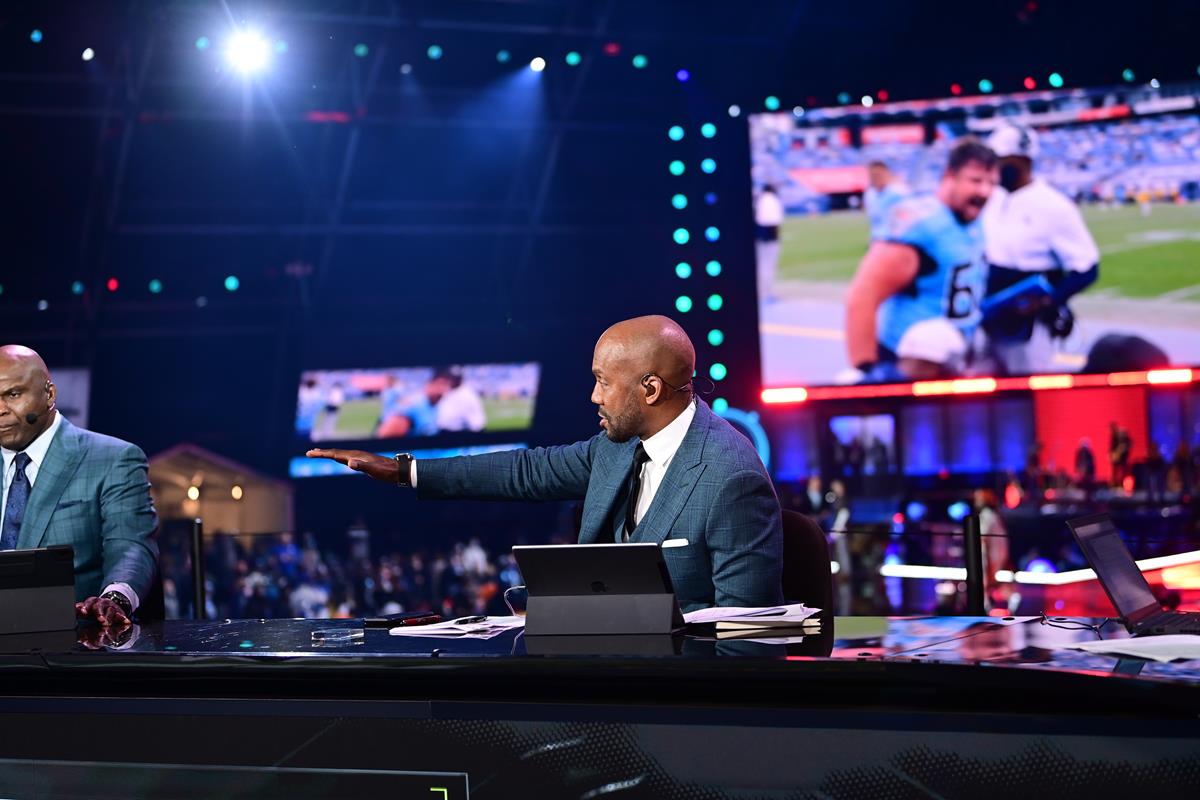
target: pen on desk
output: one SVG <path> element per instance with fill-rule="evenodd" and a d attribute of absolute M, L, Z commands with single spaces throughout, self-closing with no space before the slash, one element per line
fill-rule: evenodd
<path fill-rule="evenodd" d="M 462 625 L 482 622 L 488 619 L 486 615 L 476 615 L 472 616 L 461 617 L 452 621 L 451 624 Z"/>
<path fill-rule="evenodd" d="M 398 625 L 403 626 L 410 626 L 430 624 L 440 622 L 442 618 L 437 614 L 430 614 L 425 616 L 403 619 L 398 621 Z"/>

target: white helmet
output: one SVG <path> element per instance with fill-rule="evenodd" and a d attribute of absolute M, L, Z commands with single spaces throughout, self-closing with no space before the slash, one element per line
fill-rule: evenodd
<path fill-rule="evenodd" d="M 967 343 L 962 333 L 944 317 L 934 317 L 914 324 L 905 331 L 897 345 L 896 355 L 901 358 L 918 359 L 942 365 L 952 365 L 964 357 L 967 350 Z"/>
<path fill-rule="evenodd" d="M 1032 159 L 1036 158 L 1039 150 L 1037 136 L 1032 129 L 1006 122 L 1002 122 L 993 131 L 986 140 L 987 146 L 1000 158 L 1011 156 L 1023 156 Z"/>

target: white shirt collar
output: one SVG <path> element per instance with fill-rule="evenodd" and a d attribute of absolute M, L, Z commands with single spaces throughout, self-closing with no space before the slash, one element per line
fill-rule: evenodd
<path fill-rule="evenodd" d="M 643 440 L 642 444 L 651 461 L 658 465 L 664 464 L 670 460 L 681 445 L 696 412 L 696 405 L 693 399 L 675 419 L 662 429 L 653 435 Z"/>
<path fill-rule="evenodd" d="M 47 452 L 54 437 L 63 420 L 62 413 L 55 410 L 54 419 L 48 428 L 23 450 L 30 458 L 36 468 L 40 469 L 45 459 Z M 7 448 L 0 448 L 4 464 L 4 475 L 7 473 L 18 451 L 14 451 Z"/>

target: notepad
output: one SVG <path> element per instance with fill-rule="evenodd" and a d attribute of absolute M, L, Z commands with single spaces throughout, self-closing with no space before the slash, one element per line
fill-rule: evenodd
<path fill-rule="evenodd" d="M 801 603 L 770 607 L 716 607 L 701 609 L 684 614 L 684 621 L 689 624 L 715 624 L 717 630 L 735 630 L 751 628 L 796 627 L 819 622 L 813 618 L 822 609 L 808 607 Z"/>

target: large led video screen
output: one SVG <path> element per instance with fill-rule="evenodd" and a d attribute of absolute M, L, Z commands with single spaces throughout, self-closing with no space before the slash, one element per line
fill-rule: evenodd
<path fill-rule="evenodd" d="M 1200 363 L 1200 86 L 1080 90 L 755 114 L 749 117 L 763 387 L 903 382 L 944 377 L 1116 372 Z"/>
<path fill-rule="evenodd" d="M 308 442 L 358 441 L 437 436 L 452 433 L 486 433 L 529 429 L 532 424 L 539 383 L 540 367 L 538 362 L 306 371 L 300 377 L 295 428 L 298 436 Z"/>

